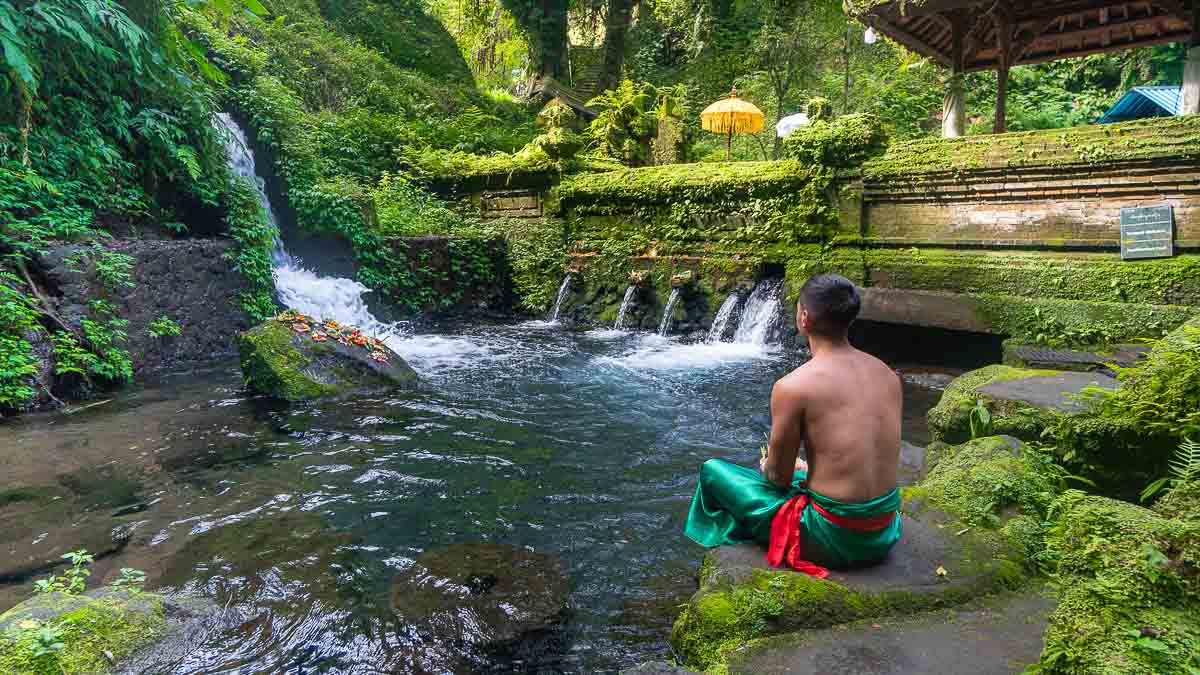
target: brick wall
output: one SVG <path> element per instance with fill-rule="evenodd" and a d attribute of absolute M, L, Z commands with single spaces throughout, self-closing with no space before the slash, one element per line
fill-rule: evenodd
<path fill-rule="evenodd" d="M 1119 225 L 1121 208 L 1167 204 L 1174 206 L 1177 248 L 1200 248 L 1200 162 L 1158 160 L 1107 164 L 977 169 L 875 181 L 863 181 L 863 235 L 878 243 L 1046 247 L 1119 248 Z"/>

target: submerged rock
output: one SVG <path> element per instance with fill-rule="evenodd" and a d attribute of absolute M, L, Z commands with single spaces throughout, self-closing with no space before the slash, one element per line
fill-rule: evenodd
<path fill-rule="evenodd" d="M 238 341 L 242 369 L 248 386 L 255 391 L 289 401 L 298 401 L 335 396 L 360 390 L 416 386 L 419 377 L 403 359 L 380 341 L 362 334 L 356 328 L 329 321 L 323 323 L 301 314 L 286 312 L 240 335 Z"/>
<path fill-rule="evenodd" d="M 484 543 L 463 543 L 428 552 L 418 557 L 413 566 L 394 580 L 391 593 L 392 606 L 402 620 L 440 642 L 457 643 L 494 654 L 527 658 L 557 647 L 557 633 L 564 618 L 569 590 L 569 582 L 562 562 L 555 557 L 512 546 Z"/>

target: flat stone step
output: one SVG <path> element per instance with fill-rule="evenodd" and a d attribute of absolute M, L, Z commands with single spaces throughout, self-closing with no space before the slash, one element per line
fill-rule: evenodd
<path fill-rule="evenodd" d="M 1085 389 L 1092 386 L 1108 389 L 1116 389 L 1120 386 L 1116 379 L 1101 373 L 1062 371 L 1057 373 L 1016 379 L 1004 379 L 991 382 L 979 388 L 978 392 L 994 398 L 1023 403 L 1039 408 L 1053 410 L 1059 412 L 1079 412 L 1085 408 L 1084 403 L 1074 397 Z"/>
<path fill-rule="evenodd" d="M 933 595 L 952 597 L 968 597 L 993 589 L 992 580 L 1004 570 L 989 561 L 972 560 L 975 552 L 969 544 L 956 536 L 954 520 L 933 511 L 916 516 L 902 514 L 902 538 L 893 549 L 888 559 L 877 565 L 853 570 L 831 570 L 827 581 L 841 585 L 853 592 L 873 597 L 884 594 Z M 780 573 L 766 562 L 766 550 L 760 545 L 745 544 L 719 547 L 710 551 L 705 564 L 713 576 L 736 584 L 750 578 L 756 570 Z M 948 573 L 944 577 L 936 574 L 940 566 Z"/>
<path fill-rule="evenodd" d="M 1105 353 L 1065 349 L 1053 349 L 1030 345 L 1018 345 L 1005 348 L 1005 363 L 1030 368 L 1044 368 L 1064 370 L 1093 370 L 1104 369 L 1111 365 L 1126 367 L 1136 364 L 1149 349 L 1147 345 L 1117 345 L 1111 352 Z"/>
<path fill-rule="evenodd" d="M 929 673 L 954 673 L 958 675 L 1006 675 L 1021 672 L 1023 667 L 1039 659 L 1048 618 L 1057 602 L 1038 593 L 1018 596 L 994 598 L 967 606 L 896 619 L 888 619 L 772 637 L 733 653 L 729 661 L 729 674 L 906 675 Z"/>

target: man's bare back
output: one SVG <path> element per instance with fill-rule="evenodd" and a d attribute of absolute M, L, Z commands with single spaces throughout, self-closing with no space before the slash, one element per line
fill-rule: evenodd
<path fill-rule="evenodd" d="M 899 458 L 902 408 L 902 388 L 897 374 L 880 360 L 843 343 L 814 350 L 814 358 L 776 382 L 771 397 L 772 427 L 768 456 L 764 462 L 764 470 L 769 480 L 781 487 L 791 483 L 801 443 L 805 449 L 809 467 L 808 482 L 811 489 L 830 498 L 849 503 L 865 502 L 896 488 Z"/>

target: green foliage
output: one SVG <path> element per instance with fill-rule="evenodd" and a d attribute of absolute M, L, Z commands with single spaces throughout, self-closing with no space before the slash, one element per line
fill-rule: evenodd
<path fill-rule="evenodd" d="M 857 166 L 886 147 L 887 139 L 879 119 L 868 113 L 841 116 L 831 121 L 817 119 L 789 134 L 783 143 L 786 155 L 807 164 L 818 164 L 834 167 L 848 167 Z"/>
<path fill-rule="evenodd" d="M 95 562 L 94 557 L 85 550 L 81 549 L 64 554 L 61 558 L 68 561 L 71 566 L 60 576 L 53 575 L 35 582 L 35 590 L 39 593 L 65 593 L 69 595 L 79 595 L 86 589 L 86 580 L 91 574 L 89 566 Z"/>
<path fill-rule="evenodd" d="M 152 337 L 159 338 L 179 336 L 183 331 L 180 325 L 169 317 L 165 315 L 162 315 L 150 322 L 148 328 L 148 332 Z"/>
<path fill-rule="evenodd" d="M 506 240 L 508 257 L 514 284 L 522 307 L 529 312 L 539 314 L 548 310 L 552 305 L 567 260 L 565 234 L 560 224 L 550 220 L 510 219 L 496 222 L 490 226 Z"/>
<path fill-rule="evenodd" d="M 1147 434 L 1173 441 L 1168 448 L 1155 447 L 1153 453 L 1146 447 L 1142 453 L 1155 456 L 1156 464 L 1165 465 L 1170 452 L 1184 439 L 1193 437 L 1200 433 L 1200 320 L 1192 320 L 1153 344 L 1151 352 L 1135 366 L 1118 369 L 1118 377 L 1122 386 L 1116 391 L 1090 391 L 1093 403 L 1090 413 L 1092 418 L 1106 420 L 1125 420 L 1128 425 L 1140 428 Z M 1059 428 L 1059 436 L 1070 438 L 1069 429 Z"/>
<path fill-rule="evenodd" d="M 35 392 L 31 385 L 32 379 L 39 371 L 39 362 L 25 335 L 40 331 L 37 312 L 30 297 L 18 290 L 23 284 L 17 277 L 0 269 L 0 410 L 22 408 L 33 399 Z"/>
<path fill-rule="evenodd" d="M 1193 483 L 1200 483 L 1200 444 L 1189 439 L 1185 439 L 1179 446 L 1169 465 L 1169 474 L 1154 481 L 1141 492 L 1140 499 L 1144 502 L 1167 490 Z"/>
<path fill-rule="evenodd" d="M 599 113 L 588 128 L 588 136 L 603 156 L 621 161 L 628 166 L 643 166 L 650 160 L 651 141 L 657 132 L 659 94 L 656 88 L 648 83 L 635 83 L 627 78 L 615 89 L 605 91 L 586 103 Z"/>
<path fill-rule="evenodd" d="M 1057 561 L 1057 580 L 1065 595 L 1051 618 L 1041 662 L 1043 672 L 1064 673 L 1186 672 L 1198 665 L 1200 629 L 1194 618 L 1200 596 L 1200 584 L 1191 572 L 1200 561 L 1200 521 L 1163 517 L 1139 506 L 1069 490 L 1052 505 L 1053 523 L 1047 534 L 1047 553 Z"/>
<path fill-rule="evenodd" d="M 121 589 L 127 589 L 134 592 L 140 591 L 144 586 L 146 582 L 146 574 L 142 571 L 131 568 L 121 568 L 119 578 L 110 584 L 111 587 Z"/>
<path fill-rule="evenodd" d="M 258 199 L 257 193 L 247 180 L 231 176 L 227 196 L 228 208 L 226 214 L 227 231 L 235 244 L 227 255 L 234 267 L 245 279 L 249 288 L 238 296 L 238 304 L 254 321 L 262 321 L 276 314 L 276 305 L 273 298 L 274 287 L 271 254 L 278 233 L 270 223 Z"/>
<path fill-rule="evenodd" d="M 970 433 L 972 440 L 992 435 L 992 420 L 991 415 L 987 407 L 982 398 L 978 398 L 976 404 L 969 416 Z"/>

